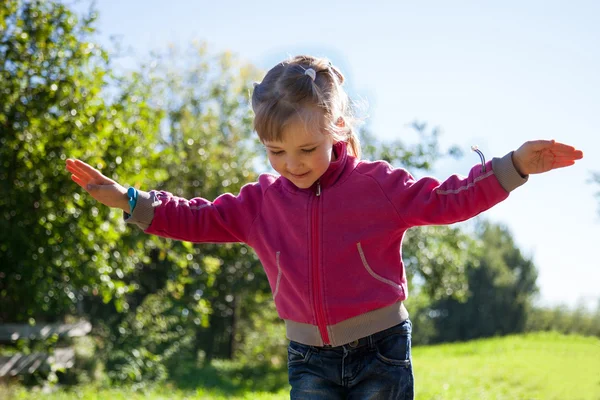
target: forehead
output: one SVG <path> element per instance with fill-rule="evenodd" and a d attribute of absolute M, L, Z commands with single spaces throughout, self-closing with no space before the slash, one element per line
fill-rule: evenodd
<path fill-rule="evenodd" d="M 319 143 L 327 139 L 326 131 L 321 123 L 315 123 L 315 121 L 311 121 L 303 120 L 299 118 L 295 118 L 282 128 L 279 140 L 266 141 L 262 142 L 267 146 L 288 147 L 300 147 L 309 144 L 314 144 Z"/>

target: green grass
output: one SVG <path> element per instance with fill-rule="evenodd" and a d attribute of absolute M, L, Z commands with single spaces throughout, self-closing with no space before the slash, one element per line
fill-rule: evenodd
<path fill-rule="evenodd" d="M 75 400 L 75 399 L 92 400 L 192 400 L 201 399 L 228 400 L 232 399 L 241 400 L 277 400 L 289 398 L 289 389 L 283 389 L 277 393 L 253 392 L 248 392 L 242 395 L 233 397 L 218 390 L 203 389 L 191 390 L 181 390 L 172 388 L 170 384 L 165 387 L 148 391 L 141 391 L 137 392 L 129 389 L 98 389 L 91 387 L 79 388 L 75 390 L 50 394 L 33 393 L 18 389 L 3 397 L 3 393 L 0 389 L 0 400 L 9 399 L 13 400 L 24 399 Z"/>
<path fill-rule="evenodd" d="M 455 399 L 499 400 L 503 399 L 584 400 L 600 400 L 600 338 L 595 338 L 563 335 L 551 333 L 534 334 L 473 341 L 464 343 L 432 346 L 415 348 L 413 354 L 415 373 L 416 398 L 420 400 Z"/>
<path fill-rule="evenodd" d="M 413 349 L 416 386 L 416 399 L 421 400 L 447 399 L 474 400 L 529 399 L 552 400 L 600 400 L 600 338 L 568 336 L 551 333 L 533 334 L 481 340 L 462 343 L 417 347 Z M 202 399 L 241 399 L 264 400 L 287 399 L 289 391 L 285 370 L 251 369 L 228 363 L 221 363 L 212 368 L 191 372 L 180 385 L 170 384 L 139 392 L 132 389 L 98 389 L 90 386 L 44 395 L 38 392 L 28 392 L 23 389 L 13 389 L 10 394 L 0 388 L 0 398 L 23 399 L 71 400 L 80 399 L 86 400 L 105 399 L 115 400 Z"/>

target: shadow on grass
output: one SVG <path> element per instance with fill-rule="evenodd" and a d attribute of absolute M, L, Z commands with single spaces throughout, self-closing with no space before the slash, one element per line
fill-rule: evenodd
<path fill-rule="evenodd" d="M 221 392 L 227 396 L 240 395 L 247 392 L 278 392 L 288 385 L 287 368 L 283 367 L 276 368 L 266 364 L 244 365 L 237 363 L 216 360 L 210 366 L 199 367 L 191 365 L 183 368 L 178 368 L 178 372 L 169 379 L 177 388 L 184 390 L 192 390 L 202 388 Z"/>

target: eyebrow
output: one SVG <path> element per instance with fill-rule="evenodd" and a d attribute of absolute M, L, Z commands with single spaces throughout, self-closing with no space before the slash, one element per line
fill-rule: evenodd
<path fill-rule="evenodd" d="M 298 146 L 298 148 L 310 147 L 318 145 L 318 143 L 316 143 L 312 142 L 314 143 L 309 143 Z M 266 147 L 274 149 L 281 149 L 280 147 L 268 144 L 265 144 L 265 148 Z"/>

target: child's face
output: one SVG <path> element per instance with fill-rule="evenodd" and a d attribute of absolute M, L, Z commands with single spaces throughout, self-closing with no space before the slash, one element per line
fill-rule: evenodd
<path fill-rule="evenodd" d="M 265 141 L 264 144 L 267 149 L 268 157 L 271 165 L 280 175 L 288 179 L 299 188 L 309 188 L 324 174 L 332 160 L 332 148 L 334 141 L 331 135 L 325 134 L 318 130 L 311 130 L 303 122 L 289 123 L 282 133 L 282 141 Z"/>

